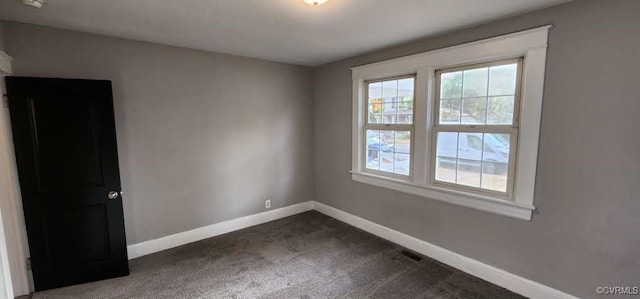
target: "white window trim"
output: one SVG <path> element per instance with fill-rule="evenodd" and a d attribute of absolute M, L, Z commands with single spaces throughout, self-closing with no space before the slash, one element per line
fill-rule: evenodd
<path fill-rule="evenodd" d="M 353 90 L 352 115 L 352 179 L 356 181 L 476 209 L 530 221 L 534 208 L 534 193 L 538 145 L 541 116 L 548 34 L 551 24 L 542 27 L 446 48 L 365 65 L 352 68 Z M 430 142 L 433 117 L 432 109 L 434 101 L 435 70 L 452 67 L 514 58 L 523 57 L 522 82 L 520 109 L 520 125 L 517 149 L 515 180 L 512 202 L 498 197 L 454 190 L 433 185 L 429 174 L 431 151 Z M 364 142 L 362 132 L 365 120 L 364 107 L 366 103 L 364 87 L 366 81 L 403 75 L 416 74 L 414 109 L 413 167 L 410 178 L 402 179 L 372 174 L 365 171 L 366 164 L 362 163 Z"/>

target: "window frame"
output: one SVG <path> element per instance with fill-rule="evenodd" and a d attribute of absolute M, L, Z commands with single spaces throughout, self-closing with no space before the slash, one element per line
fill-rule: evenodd
<path fill-rule="evenodd" d="M 366 103 L 364 106 L 365 111 L 363 112 L 366 116 L 364 119 L 364 124 L 362 132 L 363 136 L 364 144 L 362 148 L 362 165 L 364 165 L 363 172 L 400 179 L 411 179 L 413 172 L 414 154 L 415 122 L 415 109 L 416 95 L 415 91 L 416 81 L 416 74 L 409 74 L 398 76 L 388 77 L 369 80 L 364 81 L 364 96 Z M 414 79 L 413 105 L 412 114 L 412 124 L 401 124 L 369 123 L 368 114 L 369 84 L 387 81 L 400 80 L 410 78 Z M 367 159 L 367 143 L 367 130 L 390 131 L 410 131 L 410 155 L 409 175 L 405 175 L 377 170 L 366 167 Z"/>
<path fill-rule="evenodd" d="M 551 25 L 541 27 L 450 47 L 355 67 L 352 68 L 352 154 L 351 177 L 355 181 L 466 207 L 524 220 L 530 220 L 534 207 L 534 196 L 536 169 L 541 118 L 548 35 Z M 436 105 L 436 71 L 445 69 L 522 58 L 519 112 L 518 127 L 517 138 L 513 167 L 513 188 L 509 198 L 486 192 L 474 192 L 459 188 L 452 188 L 433 183 L 431 174 L 433 144 L 432 139 Z M 382 78 L 390 78 L 407 75 L 415 73 L 413 132 L 411 150 L 412 165 L 409 177 L 399 177 L 365 171 L 366 165 L 364 161 L 366 136 L 364 107 L 367 103 L 365 82 Z"/>
<path fill-rule="evenodd" d="M 513 201 L 513 192 L 515 180 L 515 172 L 518 149 L 518 138 L 520 111 L 520 107 L 522 84 L 522 70 L 524 58 L 519 56 L 518 58 L 504 59 L 481 63 L 470 64 L 448 68 L 443 68 L 435 70 L 435 75 L 434 102 L 432 108 L 433 118 L 433 122 L 431 130 L 431 135 L 429 140 L 431 148 L 429 159 L 431 163 L 429 168 L 431 183 L 432 185 L 485 195 L 493 195 L 497 198 Z M 516 83 L 514 94 L 514 111 L 511 125 L 494 124 L 490 125 L 486 124 L 440 124 L 441 86 L 441 77 L 442 73 L 454 72 L 486 67 L 505 65 L 517 63 Z M 437 136 L 440 132 L 506 134 L 510 135 L 510 141 L 509 160 L 507 172 L 507 188 L 506 192 L 502 192 L 485 189 L 453 183 L 438 181 L 435 176 L 436 168 Z M 480 128 L 487 128 L 483 130 Z"/>

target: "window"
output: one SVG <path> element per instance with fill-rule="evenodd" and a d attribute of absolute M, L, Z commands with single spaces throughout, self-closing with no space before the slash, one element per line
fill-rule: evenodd
<path fill-rule="evenodd" d="M 435 75 L 436 85 L 435 92 L 434 121 L 431 143 L 435 148 L 431 153 L 431 175 L 434 184 L 439 184 L 444 187 L 465 189 L 472 192 L 485 192 L 508 197 L 512 190 L 514 178 L 514 164 L 517 140 L 521 74 L 521 59 L 517 59 L 438 70 Z"/>
<path fill-rule="evenodd" d="M 520 219 L 529 220 L 534 209 L 533 200 L 548 31 L 550 26 L 538 28 L 461 45 L 352 68 L 353 83 L 352 180 Z"/>
<path fill-rule="evenodd" d="M 365 155 L 366 163 L 366 170 L 373 173 L 383 173 L 389 175 L 410 176 L 411 168 L 411 143 L 413 132 L 413 111 L 415 78 L 412 76 L 366 82 L 367 114 L 366 123 L 364 130 L 366 137 Z"/>

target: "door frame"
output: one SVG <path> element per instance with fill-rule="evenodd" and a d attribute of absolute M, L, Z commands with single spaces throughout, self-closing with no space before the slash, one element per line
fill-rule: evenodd
<path fill-rule="evenodd" d="M 7 246 L 4 230 L 2 219 L 2 213 L 0 213 L 0 297 L 13 298 L 14 296 L 13 288 L 10 269 L 9 264 Z"/>
<path fill-rule="evenodd" d="M 5 87 L 4 76 L 11 75 L 11 57 L 0 50 L 0 65 L 9 67 L 0 71 L 0 90 L 2 94 L 2 108 L 0 112 L 0 185 L 5 192 L 0 192 L 0 210 L 4 227 L 4 237 L 7 247 L 8 270 L 2 265 L 4 273 L 11 272 L 10 277 L 4 277 L 6 285 L 12 285 L 14 296 L 27 295 L 33 291 L 33 286 L 31 282 L 26 260 L 29 256 L 27 236 L 19 184 L 15 155 L 15 150 L 13 142 Z"/>

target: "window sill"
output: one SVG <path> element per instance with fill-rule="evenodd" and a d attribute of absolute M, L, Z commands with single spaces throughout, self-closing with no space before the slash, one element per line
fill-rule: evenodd
<path fill-rule="evenodd" d="M 456 191 L 432 186 L 428 186 L 418 185 L 404 180 L 391 178 L 367 173 L 351 171 L 351 174 L 354 181 L 389 189 L 441 201 L 457 205 L 506 216 L 529 221 L 535 207 L 531 205 L 522 204 L 486 196 Z"/>

